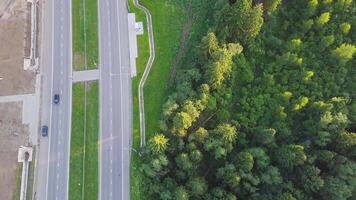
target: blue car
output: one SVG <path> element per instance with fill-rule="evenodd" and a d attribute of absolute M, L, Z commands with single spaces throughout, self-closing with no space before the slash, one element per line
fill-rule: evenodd
<path fill-rule="evenodd" d="M 59 104 L 60 100 L 60 98 L 59 94 L 55 94 L 54 97 L 53 101 L 55 105 L 56 104 Z"/>
<path fill-rule="evenodd" d="M 41 129 L 41 133 L 43 137 L 49 136 L 48 135 L 48 126 L 44 125 L 43 125 Z"/>

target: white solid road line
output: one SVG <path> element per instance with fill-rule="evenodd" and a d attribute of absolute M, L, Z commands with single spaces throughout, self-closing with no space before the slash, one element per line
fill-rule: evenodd
<path fill-rule="evenodd" d="M 111 24 L 109 21 L 108 25 L 108 29 L 109 29 L 108 33 L 109 43 L 108 42 L 109 50 L 109 59 L 110 63 L 109 67 L 109 71 L 111 74 L 112 66 L 112 62 L 111 45 Z M 111 139 L 110 142 L 110 159 L 112 160 L 113 155 L 112 146 L 113 141 Z M 110 98 L 110 105 L 111 109 L 113 107 L 112 94 L 112 90 L 109 90 Z M 113 179 L 112 172 L 112 165 L 110 165 L 110 182 L 112 182 L 112 177 Z M 110 138 L 113 138 L 113 128 L 114 127 L 110 126 Z M 112 79 L 110 76 L 110 80 L 109 83 L 111 89 L 112 87 Z M 113 117 L 113 112 L 110 112 L 110 119 L 114 118 Z M 108 18 L 110 21 L 110 10 L 108 10 Z M 112 199 L 112 192 L 110 192 L 110 200 Z"/>
<path fill-rule="evenodd" d="M 102 127 L 102 120 L 99 120 L 99 137 L 98 135 L 99 141 L 99 151 L 98 153 L 99 169 L 98 175 L 99 173 L 99 186 L 98 199 L 100 200 L 101 194 L 100 185 L 102 184 L 101 179 L 101 175 L 102 163 L 101 159 L 102 159 L 101 155 L 102 149 L 101 139 Z M 100 61 L 99 63 L 98 67 L 99 71 L 99 78 L 100 76 L 99 83 L 99 89 L 98 93 L 99 97 L 98 99 L 99 107 L 99 119 L 101 119 L 102 115 L 101 103 L 102 99 L 101 98 L 102 88 L 103 88 L 101 83 L 102 77 L 102 68 Z M 99 49 L 101 44 L 100 42 L 101 34 L 100 29 L 101 31 L 100 14 L 100 0 L 97 1 L 97 6 L 98 28 L 98 49 Z M 103 53 L 99 50 L 99 61 L 101 60 L 102 54 Z"/>
<path fill-rule="evenodd" d="M 54 104 L 50 103 L 50 120 L 49 127 L 48 146 L 48 154 L 47 158 L 48 160 L 47 167 L 47 171 L 46 190 L 46 200 L 48 200 L 48 185 L 49 177 L 50 159 L 51 141 L 51 135 L 52 135 L 50 130 L 53 130 L 51 129 L 52 125 L 52 115 L 53 105 Z M 51 86 L 51 90 L 50 95 L 51 95 L 50 100 L 52 100 L 53 92 L 53 86 L 54 68 L 54 59 L 53 61 L 54 55 L 54 17 L 52 14 L 52 20 L 51 25 L 52 23 L 52 27 L 51 50 L 52 50 L 51 55 L 51 78 L 50 82 Z M 52 2 L 52 12 L 50 13 L 54 13 L 54 2 Z"/>
<path fill-rule="evenodd" d="M 123 167 L 124 169 L 123 162 L 124 158 L 123 153 L 123 148 L 124 144 L 123 139 L 124 130 L 123 125 L 124 127 L 123 116 L 123 98 L 122 98 L 120 102 L 121 118 L 121 144 L 122 142 L 121 149 L 121 156 L 122 160 L 121 165 L 121 176 L 123 177 Z M 117 5 L 117 10 L 118 28 L 118 41 L 119 47 L 121 47 L 121 32 L 119 26 L 120 28 L 120 19 L 119 15 L 120 11 L 119 10 L 119 6 L 118 1 L 116 1 Z M 122 69 L 122 65 L 121 48 L 118 48 L 119 50 L 119 71 L 121 75 Z M 121 179 L 122 183 L 121 184 L 121 199 L 124 199 L 124 181 L 122 177 Z M 123 84 L 122 79 L 121 77 L 120 80 L 120 96 L 123 97 L 122 89 L 123 89 L 122 84 Z"/>
<path fill-rule="evenodd" d="M 68 200 L 69 186 L 69 177 L 70 171 L 69 173 L 70 167 L 70 154 L 71 136 L 71 127 L 72 109 L 72 80 L 73 79 L 69 78 L 70 83 L 69 84 L 70 89 L 69 90 L 69 100 L 70 104 L 69 109 L 68 130 L 69 136 L 68 141 L 68 151 L 67 155 L 69 159 L 69 160 L 67 164 L 67 186 L 66 190 L 67 198 Z M 70 34 L 69 35 L 69 40 L 70 52 L 74 52 L 73 51 L 73 47 L 72 38 L 73 33 L 72 32 L 72 3 L 70 3 L 69 6 L 69 11 L 70 9 L 69 16 L 69 30 Z M 73 73 L 73 68 L 72 63 L 73 59 L 72 55 L 74 54 L 70 53 L 69 58 L 70 62 L 69 73 L 71 77 Z"/>

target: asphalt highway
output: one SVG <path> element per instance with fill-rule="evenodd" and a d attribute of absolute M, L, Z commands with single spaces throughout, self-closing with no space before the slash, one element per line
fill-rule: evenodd
<path fill-rule="evenodd" d="M 71 117 L 71 90 L 72 84 L 71 80 L 72 68 L 72 48 L 71 44 L 72 40 L 71 35 L 71 0 L 49 0 L 45 2 L 45 16 L 51 20 L 46 19 L 43 44 L 42 49 L 44 62 L 41 68 L 49 68 L 45 72 L 50 78 L 44 78 L 43 85 L 43 95 L 48 94 L 49 98 L 43 98 L 42 106 L 43 110 L 47 112 L 42 115 L 42 124 L 49 124 L 49 133 L 47 138 L 41 136 L 40 161 L 38 168 L 38 182 L 36 195 L 38 200 L 68 200 L 69 160 Z M 60 104 L 53 105 L 53 98 L 54 94 L 60 94 Z M 42 148 L 47 151 L 47 155 L 44 154 Z M 46 116 L 50 119 L 45 120 Z"/>
<path fill-rule="evenodd" d="M 100 93 L 100 120 L 99 177 L 99 200 L 126 200 L 130 199 L 130 184 L 129 180 L 130 152 L 130 138 L 132 131 L 132 104 L 131 83 L 129 61 L 128 13 L 126 1 L 122 0 L 99 0 L 98 4 L 99 18 L 99 45 Z"/>

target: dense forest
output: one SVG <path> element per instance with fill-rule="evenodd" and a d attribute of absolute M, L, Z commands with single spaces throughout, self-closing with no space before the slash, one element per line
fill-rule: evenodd
<path fill-rule="evenodd" d="M 354 55 L 356 51 L 356 2 L 351 0 L 218 0 L 206 2 L 212 10 L 209 14 L 209 28 L 194 49 L 192 63 L 178 71 L 173 90 L 162 109 L 162 119 L 160 123 L 160 131 L 151 138 L 142 153 L 143 164 L 142 169 L 147 179 L 146 190 L 151 199 L 178 200 L 194 199 L 221 200 L 251 199 L 256 200 L 347 200 L 356 199 L 356 60 Z"/>

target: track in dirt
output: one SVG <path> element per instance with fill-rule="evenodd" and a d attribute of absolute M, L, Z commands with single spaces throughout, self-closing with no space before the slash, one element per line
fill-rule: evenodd
<path fill-rule="evenodd" d="M 179 49 L 173 64 L 171 68 L 170 78 L 169 85 L 172 86 L 174 82 L 176 75 L 177 71 L 177 67 L 184 54 L 185 48 L 188 41 L 192 24 L 194 20 L 193 21 L 192 10 L 192 0 L 189 0 L 187 9 L 187 13 L 186 20 L 183 26 L 182 35 L 182 37 L 180 43 Z"/>

